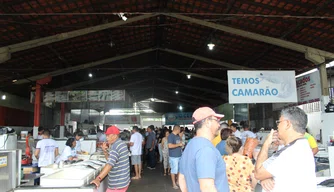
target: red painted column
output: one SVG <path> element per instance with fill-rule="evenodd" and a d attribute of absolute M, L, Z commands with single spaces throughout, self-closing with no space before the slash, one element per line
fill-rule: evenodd
<path fill-rule="evenodd" d="M 64 126 L 65 124 L 65 103 L 61 103 L 60 119 L 60 126 Z"/>
<path fill-rule="evenodd" d="M 40 125 L 40 113 L 41 97 L 41 85 L 37 83 L 36 84 L 36 92 L 35 96 L 34 111 L 34 127 L 39 127 Z"/>
<path fill-rule="evenodd" d="M 5 121 L 6 122 L 5 118 L 6 120 L 6 108 L 2 106 L 0 106 L 0 126 L 5 126 L 6 125 Z"/>
<path fill-rule="evenodd" d="M 33 136 L 36 140 L 37 136 L 38 128 L 40 125 L 40 110 L 42 94 L 41 86 L 49 83 L 52 79 L 52 77 L 50 76 L 39 80 L 37 80 L 36 85 L 35 104 L 34 102 L 34 125 Z"/>

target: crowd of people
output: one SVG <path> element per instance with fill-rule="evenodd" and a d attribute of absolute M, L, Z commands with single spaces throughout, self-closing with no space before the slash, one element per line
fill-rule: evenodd
<path fill-rule="evenodd" d="M 124 142 L 124 136 L 116 126 L 112 126 L 107 129 L 104 135 L 105 142 L 102 147 L 107 163 L 99 175 L 92 181 L 97 187 L 108 174 L 108 192 L 122 192 L 127 190 L 132 180 L 138 180 L 142 178 L 143 167 L 146 166 L 150 170 L 155 170 L 157 162 L 163 164 L 163 176 L 171 176 L 171 184 L 174 189 L 180 189 L 184 192 L 195 192 L 199 191 L 212 192 L 219 191 L 223 192 L 228 191 L 235 192 L 239 191 L 246 192 L 254 191 L 258 183 L 262 185 L 263 191 L 282 192 L 296 191 L 311 192 L 316 191 L 315 164 L 314 156 L 317 152 L 316 141 L 310 134 L 306 133 L 307 117 L 304 111 L 296 107 L 283 109 L 279 120 L 276 121 L 278 129 L 272 129 L 264 141 L 258 154 L 245 153 L 246 147 L 249 141 L 258 139 L 256 134 L 250 131 L 247 124 L 243 124 L 243 131 L 239 130 L 237 124 L 233 123 L 229 125 L 219 120 L 224 116 L 217 114 L 210 108 L 203 107 L 196 110 L 193 114 L 193 130 L 177 125 L 171 127 L 157 128 L 152 125 L 143 130 L 134 125 L 129 135 L 129 142 Z M 82 153 L 80 146 L 81 133 L 77 132 L 74 138 L 70 138 L 66 144 L 67 146 L 61 156 L 62 160 L 70 160 L 74 158 L 73 153 Z M 43 139 L 37 145 L 35 156 L 39 158 L 39 163 L 43 166 L 42 156 L 46 156 L 43 145 L 53 145 L 52 152 L 56 157 L 58 153 L 58 146 L 49 139 L 49 132 L 44 130 Z M 133 177 L 129 177 L 133 171 Z M 50 161 L 55 160 L 50 157 Z M 270 154 L 273 149 L 274 153 Z"/>
<path fill-rule="evenodd" d="M 223 115 L 217 114 L 211 109 L 207 107 L 203 107 L 196 110 L 193 114 L 194 131 L 176 125 L 172 128 L 159 129 L 149 126 L 146 130 L 134 127 L 130 140 L 131 162 L 135 167 L 135 176 L 131 179 L 140 179 L 144 160 L 148 169 L 155 169 L 156 163 L 162 161 L 164 169 L 164 176 L 171 175 L 171 183 L 175 189 L 180 188 L 182 192 L 213 191 L 254 191 L 257 184 L 261 185 L 264 191 L 307 191 L 312 192 L 316 190 L 315 166 L 313 147 L 310 143 L 310 136 L 306 133 L 307 117 L 304 111 L 295 107 L 282 110 L 280 118 L 277 122 L 277 130 L 272 129 L 264 142 L 258 155 L 245 155 L 244 150 L 249 138 L 257 139 L 256 134 L 250 131 L 248 125 L 244 123 L 242 132 L 238 130 L 238 124 L 229 125 L 220 121 Z M 270 149 L 275 149 L 274 155 L 269 154 Z"/>

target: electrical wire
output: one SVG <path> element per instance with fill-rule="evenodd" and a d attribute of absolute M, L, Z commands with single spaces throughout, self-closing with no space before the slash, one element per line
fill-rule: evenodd
<path fill-rule="evenodd" d="M 227 16 L 248 17 L 261 17 L 282 18 L 289 18 L 308 19 L 334 19 L 334 16 L 315 16 L 293 15 L 278 15 L 256 14 L 239 14 L 217 13 L 200 13 L 178 12 L 167 12 L 169 13 L 163 12 L 120 12 L 126 15 L 147 15 L 172 14 L 170 15 L 177 14 L 185 15 L 206 16 Z M 91 15 L 116 15 L 121 13 L 119 12 L 89 12 L 83 13 L 79 12 L 68 12 L 64 13 L 4 13 L 0 14 L 0 16 L 72 16 Z"/>
<path fill-rule="evenodd" d="M 5 141 L 4 142 L 3 146 L 1 147 L 0 148 L 1 149 L 5 146 L 7 141 L 9 137 L 9 135 L 7 135 L 7 137 Z"/>
<path fill-rule="evenodd" d="M 334 19 L 334 16 L 310 16 L 276 15 L 252 14 L 231 14 L 209 13 L 167 13 L 171 15 L 176 14 L 188 15 L 211 16 L 227 16 L 227 18 L 211 19 L 201 19 L 204 21 L 213 22 L 224 21 L 228 20 L 245 19 L 249 17 L 255 17 L 276 18 L 280 18 L 311 19 L 327 19 L 331 20 Z M 114 15 L 119 13 L 99 12 L 94 13 L 8 13 L 0 14 L 0 18 L 2 16 L 71 16 L 94 15 Z M 0 19 L 0 22 L 7 23 L 14 23 L 26 25 L 43 26 L 55 27 L 62 28 L 73 28 L 88 27 L 85 25 L 75 25 L 69 24 L 71 25 L 44 24 L 9 20 Z M 160 24 L 156 25 L 156 24 L 150 25 L 152 24 L 142 25 L 129 25 L 123 26 L 125 25 L 114 27 L 115 28 L 130 28 L 137 27 L 135 28 L 156 27 L 172 26 L 185 24 L 191 24 L 191 22 L 185 22 L 181 22 L 165 24 Z M 151 15 L 155 14 L 159 15 L 165 13 L 151 13 L 137 12 L 131 13 L 133 12 L 124 14 L 135 15 L 142 14 L 151 14 Z"/>
<path fill-rule="evenodd" d="M 0 22 L 6 23 L 13 23 L 26 25 L 43 26 L 55 27 L 64 28 L 79 28 L 88 27 L 85 25 L 65 25 L 49 24 L 45 24 L 33 23 L 25 22 L 10 20 L 4 20 L 0 19 Z M 156 27 L 160 27 L 171 26 L 192 24 L 191 22 L 185 21 L 183 22 L 172 23 L 166 24 L 150 24 L 140 25 L 142 24 L 136 25 L 124 25 L 113 27 L 114 28 L 132 28 L 136 27 L 137 28 Z M 222 21 L 227 20 L 231 20 L 231 18 L 227 18 L 223 19 L 203 19 L 203 21 L 214 22 Z"/>

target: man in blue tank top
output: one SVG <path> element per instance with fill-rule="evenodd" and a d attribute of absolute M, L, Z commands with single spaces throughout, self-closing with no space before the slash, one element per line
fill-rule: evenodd
<path fill-rule="evenodd" d="M 180 169 L 179 182 L 182 192 L 198 192 L 202 191 L 219 192 L 228 192 L 229 190 L 228 182 L 226 174 L 226 166 L 218 150 L 213 145 L 210 141 L 217 136 L 219 127 L 219 119 L 225 115 L 217 114 L 209 107 L 203 107 L 196 110 L 193 114 L 193 122 L 197 136 L 189 142 L 182 155 L 180 163 Z"/>

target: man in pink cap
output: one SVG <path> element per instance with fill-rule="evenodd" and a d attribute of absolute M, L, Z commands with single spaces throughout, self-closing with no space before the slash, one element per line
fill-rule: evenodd
<path fill-rule="evenodd" d="M 119 138 L 120 131 L 116 126 L 112 126 L 107 129 L 106 134 L 107 141 L 110 146 L 109 153 L 107 147 L 102 147 L 106 156 L 108 155 L 108 162 L 98 176 L 90 183 L 92 183 L 99 187 L 102 180 L 108 175 L 108 188 L 106 192 L 126 192 L 130 183 L 130 174 L 129 153 L 128 148 L 126 144 Z"/>
<path fill-rule="evenodd" d="M 217 136 L 220 124 L 219 123 L 220 118 L 225 116 L 221 114 L 216 114 L 210 107 L 202 107 L 193 112 L 193 122 L 197 136 L 189 142 L 182 155 L 180 162 L 180 169 L 179 182 L 182 192 L 193 192 L 208 191 L 212 192 L 229 191 L 228 180 L 227 180 L 225 163 L 222 158 L 219 152 L 210 141 Z"/>

